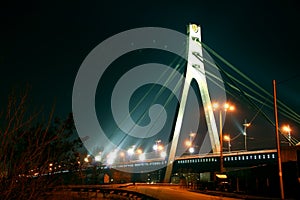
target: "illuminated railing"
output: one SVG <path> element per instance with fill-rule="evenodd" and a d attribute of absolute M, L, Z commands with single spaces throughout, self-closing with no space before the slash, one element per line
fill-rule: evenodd
<path fill-rule="evenodd" d="M 276 149 L 272 149 L 268 150 L 246 151 L 236 151 L 228 152 L 224 154 L 224 163 L 237 162 L 266 162 L 273 161 L 277 159 L 276 153 L 277 153 Z M 207 154 L 198 155 L 200 154 L 191 155 L 187 155 L 179 157 L 176 157 L 175 162 L 179 164 L 208 163 L 215 163 L 219 162 L 220 155 L 215 153 L 211 153 Z M 113 168 L 122 168 L 143 167 L 161 165 L 166 165 L 166 159 L 162 158 L 153 158 L 151 159 L 147 159 L 142 161 L 140 160 L 134 160 L 123 162 L 119 162 L 109 166 Z"/>

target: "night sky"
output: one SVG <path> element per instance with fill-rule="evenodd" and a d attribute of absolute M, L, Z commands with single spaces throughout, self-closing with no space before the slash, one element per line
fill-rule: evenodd
<path fill-rule="evenodd" d="M 294 1 L 289 1 L 201 1 L 177 3 L 158 1 L 116 2 L 88 1 L 30 1 L 0 5 L 0 22 L 1 26 L 0 41 L 0 64 L 1 68 L 0 87 L 0 106 L 4 107 L 7 95 L 12 88 L 23 88 L 26 83 L 31 86 L 31 100 L 33 105 L 43 106 L 46 112 L 50 110 L 52 104 L 56 103 L 55 116 L 66 117 L 68 113 L 72 111 L 72 91 L 75 78 L 81 64 L 90 51 L 105 39 L 118 33 L 130 29 L 149 26 L 169 28 L 185 34 L 188 23 L 195 23 L 200 25 L 202 29 L 202 41 L 234 65 L 241 71 L 272 94 L 272 80 L 275 79 L 279 82 L 278 87 L 278 98 L 300 114 L 300 91 L 299 87 L 300 73 L 298 60 L 300 53 L 299 5 Z M 265 142 L 265 137 L 272 137 L 272 132 L 266 135 L 262 135 L 258 128 L 252 127 L 252 142 L 258 145 L 265 145 L 271 148 L 274 144 L 274 138 Z M 283 119 L 285 123 L 290 123 L 296 138 L 300 140 L 299 124 Z M 245 118 L 251 119 L 255 113 L 246 114 L 240 111 L 244 108 L 239 107 L 239 117 L 235 117 L 238 124 Z M 239 132 L 228 127 L 227 131 L 232 131 L 234 136 Z M 256 119 L 264 121 L 263 116 Z"/>

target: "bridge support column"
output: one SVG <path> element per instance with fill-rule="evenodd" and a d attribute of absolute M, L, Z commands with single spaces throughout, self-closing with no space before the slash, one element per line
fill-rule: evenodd
<path fill-rule="evenodd" d="M 188 36 L 189 34 L 188 43 L 188 59 L 186 75 L 186 79 L 184 83 L 182 95 L 181 99 L 177 118 L 172 142 L 169 154 L 168 161 L 164 182 L 169 182 L 171 177 L 173 167 L 173 163 L 175 159 L 176 152 L 181 129 L 182 125 L 185 108 L 187 100 L 188 93 L 189 87 L 194 78 L 198 84 L 199 89 L 201 97 L 203 104 L 208 131 L 212 147 L 213 152 L 216 153 L 220 151 L 220 146 L 219 137 L 218 133 L 215 119 L 214 114 L 212 109 L 211 102 L 207 84 L 206 77 L 203 60 L 203 55 L 202 48 L 197 41 L 201 41 L 201 32 L 200 27 L 194 24 L 190 24 L 188 30 Z"/>

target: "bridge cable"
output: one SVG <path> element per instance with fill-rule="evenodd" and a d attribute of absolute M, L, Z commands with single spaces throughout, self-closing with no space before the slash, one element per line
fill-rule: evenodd
<path fill-rule="evenodd" d="M 203 45 L 203 47 L 209 51 L 220 60 L 225 64 L 236 71 L 243 77 L 251 83 L 260 89 L 266 94 L 269 96 L 272 96 L 257 84 L 241 72 L 238 70 L 231 64 L 213 50 L 203 43 L 204 42 L 196 41 Z M 256 115 L 260 112 L 261 112 L 262 108 L 263 107 L 259 108 L 258 107 L 241 88 L 237 85 L 235 80 L 233 80 L 232 76 L 224 70 L 221 66 L 216 63 L 216 65 L 221 72 L 229 79 L 236 88 L 238 88 L 238 89 L 249 102 L 251 105 L 255 107 L 257 111 L 258 111 Z M 263 112 L 262 111 L 263 116 L 274 126 L 275 125 L 273 121 Z M 296 142 L 298 142 L 294 137 L 293 140 L 293 144 Z M 281 133 L 284 137 L 284 138 L 288 139 L 287 136 Z M 282 103 L 286 108 L 288 106 L 286 106 Z M 285 114 L 284 112 L 285 116 L 288 116 Z M 261 105 L 264 106 L 265 104 Z M 295 121 L 294 117 L 293 120 Z M 296 121 L 296 122 L 300 123 L 297 121 Z M 267 100 L 266 98 L 265 101 Z M 298 115 L 297 112 L 296 114 Z"/>

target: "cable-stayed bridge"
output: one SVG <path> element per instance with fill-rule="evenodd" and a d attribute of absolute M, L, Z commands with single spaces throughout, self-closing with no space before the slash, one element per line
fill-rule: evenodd
<path fill-rule="evenodd" d="M 264 147 L 256 147 L 262 149 L 258 151 L 242 151 L 227 153 L 223 151 L 223 133 L 222 129 L 224 125 L 224 117 L 220 111 L 220 116 L 214 114 L 214 103 L 207 82 L 210 81 L 223 90 L 230 96 L 243 101 L 246 104 L 256 113 L 249 123 L 244 123 L 245 145 L 246 150 L 246 125 L 251 125 L 258 115 L 262 116 L 266 122 L 275 128 L 275 124 L 268 112 L 273 110 L 273 95 L 254 81 L 244 74 L 233 65 L 201 41 L 201 28 L 193 23 L 188 26 L 187 59 L 185 77 L 185 82 L 183 83 L 182 92 L 177 115 L 175 118 L 174 130 L 170 144 L 164 153 L 166 154 L 160 158 L 155 158 L 152 154 L 157 152 L 148 153 L 144 152 L 142 159 L 135 159 L 123 160 L 123 162 L 112 162 L 116 156 L 116 152 L 113 159 L 108 159 L 108 166 L 119 169 L 124 168 L 132 169 L 134 173 L 135 169 L 146 171 L 151 171 L 151 167 L 166 166 L 166 170 L 165 181 L 168 182 L 172 174 L 174 165 L 178 166 L 188 164 L 201 165 L 209 163 L 207 169 L 216 169 L 212 166 L 221 166 L 220 170 L 222 173 L 222 167 L 232 166 L 235 161 L 239 165 L 250 166 L 258 162 L 262 164 L 276 161 L 276 150 L 264 150 Z M 189 88 L 193 80 L 198 87 L 203 108 L 205 121 L 211 150 L 203 154 L 199 154 L 192 152 L 190 156 L 185 155 L 181 156 L 176 154 L 180 145 L 179 140 L 180 136 L 188 99 Z M 281 115 L 294 122 L 300 124 L 300 116 L 289 107 L 282 102 L 278 100 L 278 109 Z M 300 142 L 289 134 L 281 134 L 290 145 L 294 146 Z M 207 70 L 208 65 L 222 74 L 223 79 L 219 77 Z M 231 108 L 228 106 L 223 108 L 222 112 L 226 113 Z M 213 56 L 214 60 L 208 59 L 206 55 L 207 53 Z M 172 81 L 172 73 L 168 79 Z M 191 138 L 190 143 L 194 143 Z"/>
<path fill-rule="evenodd" d="M 152 39 L 156 37 L 163 40 L 171 34 L 170 30 L 146 28 L 152 33 L 131 31 L 126 33 L 139 33 L 147 45 L 142 47 L 147 49 L 145 53 L 150 49 L 163 50 L 159 54 L 160 59 L 151 62 L 129 70 L 122 77 L 118 76 L 111 95 L 103 95 L 109 98 L 102 102 L 111 102 L 100 108 L 105 114 L 99 115 L 97 119 L 106 119 L 107 123 L 103 122 L 103 127 L 96 123 L 96 131 L 91 131 L 89 126 L 84 126 L 87 132 L 91 132 L 96 135 L 100 132 L 102 137 L 94 137 L 86 140 L 92 154 L 102 169 L 114 169 L 135 174 L 150 174 L 159 171 L 160 176 L 157 180 L 161 182 L 170 182 L 172 177 L 177 174 L 188 177 L 192 173 L 196 173 L 198 178 L 203 173 L 209 172 L 225 174 L 237 169 L 250 169 L 263 166 L 271 166 L 272 170 L 280 161 L 279 152 L 275 148 L 275 123 L 273 119 L 276 102 L 280 117 L 295 124 L 300 124 L 300 115 L 280 100 L 276 100 L 273 94 L 250 78 L 208 46 L 202 42 L 200 26 L 191 23 L 188 27 L 188 36 L 181 34 L 181 46 L 172 47 L 164 44 L 170 42 Z M 288 125 L 288 129 L 279 129 L 281 137 L 289 144 L 290 149 L 300 143 L 293 135 Z M 238 134 L 227 134 L 228 129 L 224 124 L 240 124 Z M 165 50 L 172 54 L 173 59 L 168 67 L 162 66 Z M 263 177 L 264 184 L 269 188 L 269 182 L 273 176 L 268 173 L 255 175 L 257 179 Z M 231 103 L 239 105 L 236 114 L 241 119 L 237 120 L 233 117 L 226 118 L 226 114 L 236 109 Z M 236 147 L 235 139 L 244 134 L 244 147 Z M 298 160 L 297 149 L 293 150 L 292 157 L 286 156 L 288 162 Z M 235 175 L 237 190 L 239 186 L 239 178 L 248 178 L 244 173 L 241 177 Z M 252 135 L 256 134 L 255 139 L 256 145 L 251 144 Z M 170 117 L 165 115 L 169 109 L 174 116 Z M 182 48 L 187 57 L 180 53 L 177 48 Z M 272 143 L 272 147 L 265 146 L 267 140 Z M 129 50 L 136 50 L 132 41 Z M 124 81 L 130 79 L 128 88 L 120 86 L 127 86 Z M 117 66 L 122 65 L 124 61 L 116 62 Z M 142 61 L 138 60 L 135 64 L 140 65 Z M 143 72 L 147 76 L 140 76 Z M 159 37 L 164 34 L 164 38 Z M 87 158 L 87 163 L 91 160 Z M 95 147 L 95 151 L 91 148 Z"/>

